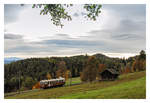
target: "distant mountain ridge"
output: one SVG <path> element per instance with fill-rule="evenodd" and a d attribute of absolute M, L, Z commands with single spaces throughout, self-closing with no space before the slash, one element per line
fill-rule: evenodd
<path fill-rule="evenodd" d="M 9 63 L 21 60 L 24 60 L 21 58 L 14 57 L 10 57 L 8 58 L 4 58 L 4 64 L 9 64 Z"/>

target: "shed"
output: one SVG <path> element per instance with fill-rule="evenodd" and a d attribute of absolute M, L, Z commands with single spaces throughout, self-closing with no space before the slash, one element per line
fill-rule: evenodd
<path fill-rule="evenodd" d="M 100 73 L 99 73 L 101 77 L 101 80 L 116 80 L 118 78 L 119 74 L 119 72 L 114 69 L 105 69 L 105 70 Z"/>

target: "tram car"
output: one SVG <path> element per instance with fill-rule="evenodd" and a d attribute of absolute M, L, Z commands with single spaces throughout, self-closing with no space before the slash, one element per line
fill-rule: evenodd
<path fill-rule="evenodd" d="M 62 86 L 65 84 L 65 78 L 59 77 L 61 78 L 47 80 L 41 80 L 40 83 L 40 88 L 46 89 L 47 88 L 55 87 Z"/>

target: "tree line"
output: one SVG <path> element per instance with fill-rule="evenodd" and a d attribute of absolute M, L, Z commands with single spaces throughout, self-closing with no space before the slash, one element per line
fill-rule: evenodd
<path fill-rule="evenodd" d="M 83 82 L 91 82 L 95 80 L 101 77 L 99 77 L 98 73 L 101 72 L 107 68 L 115 69 L 115 70 L 120 72 L 121 74 L 138 71 L 145 70 L 146 68 L 146 56 L 145 51 L 142 50 L 139 55 L 133 57 L 127 58 L 129 59 L 111 58 L 106 56 L 102 54 L 96 54 L 91 56 L 85 55 L 81 55 L 69 57 L 60 57 L 40 58 L 31 58 L 10 63 L 11 64 L 5 64 L 4 75 L 4 91 L 7 92 L 11 92 L 21 90 L 28 90 L 33 88 L 31 87 L 40 81 L 40 80 L 47 79 L 57 78 L 61 76 L 62 77 L 67 78 L 65 79 L 72 77 L 80 77 Z"/>

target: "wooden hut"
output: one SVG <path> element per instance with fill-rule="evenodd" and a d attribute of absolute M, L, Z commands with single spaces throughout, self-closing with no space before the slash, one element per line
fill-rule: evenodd
<path fill-rule="evenodd" d="M 105 69 L 105 70 L 100 73 L 99 73 L 101 77 L 101 80 L 114 80 L 118 78 L 119 74 L 119 72 L 114 69 Z"/>

